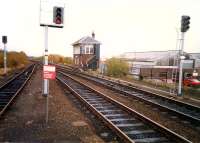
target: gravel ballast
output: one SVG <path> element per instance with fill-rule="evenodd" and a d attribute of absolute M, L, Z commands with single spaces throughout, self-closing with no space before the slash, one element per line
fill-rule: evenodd
<path fill-rule="evenodd" d="M 47 125 L 45 121 L 46 97 L 42 96 L 42 72 L 39 68 L 30 80 L 27 85 L 15 100 L 15 102 L 6 113 L 0 120 L 0 142 L 7 142 L 5 141 L 14 142 L 67 142 L 72 143 L 70 142 L 101 143 L 105 142 L 95 133 L 95 129 L 81 111 L 76 108 L 73 104 L 66 96 L 62 89 L 57 83 L 56 81 L 50 81 L 49 109 L 49 119 Z"/>

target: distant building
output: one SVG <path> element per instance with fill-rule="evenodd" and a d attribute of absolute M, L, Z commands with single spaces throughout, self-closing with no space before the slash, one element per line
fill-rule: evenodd
<path fill-rule="evenodd" d="M 96 34 L 92 33 L 92 37 L 87 36 L 82 38 L 81 39 L 77 41 L 72 44 L 73 48 L 73 61 L 75 65 L 80 67 L 84 69 L 90 69 L 97 70 L 95 69 L 99 68 L 100 54 L 100 42 L 96 40 L 95 39 L 95 35 Z"/>
<path fill-rule="evenodd" d="M 178 74 L 179 70 L 178 71 L 179 65 L 179 50 L 170 50 L 168 51 L 159 51 L 139 52 L 129 52 L 122 54 L 119 58 L 123 59 L 129 63 L 130 74 L 141 76 L 148 78 L 163 78 L 163 77 L 167 79 L 172 77 L 172 74 Z M 197 71 L 200 75 L 200 53 L 188 53 L 184 52 L 185 57 L 186 57 L 184 61 L 183 62 L 183 70 L 184 74 L 191 74 L 195 71 Z"/>
<path fill-rule="evenodd" d="M 142 61 L 142 65 L 146 65 L 143 63 L 146 62 L 149 64 L 149 62 L 151 62 L 155 65 L 160 66 L 170 66 L 174 65 L 173 60 L 175 56 L 176 58 L 179 54 L 179 51 L 177 50 L 170 50 L 168 51 L 155 51 L 139 52 L 127 52 L 121 55 L 120 54 L 120 58 L 124 59 L 128 61 L 137 62 L 138 65 L 140 61 L 141 63 Z"/>

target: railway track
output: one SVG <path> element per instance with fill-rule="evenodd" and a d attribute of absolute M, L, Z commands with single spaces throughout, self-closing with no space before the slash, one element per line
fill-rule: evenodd
<path fill-rule="evenodd" d="M 190 125 L 195 129 L 197 129 L 197 131 L 200 131 L 200 107 L 196 106 L 183 102 L 164 96 L 163 96 L 137 88 L 132 86 L 124 85 L 124 84 L 109 80 L 98 77 L 95 77 L 87 74 L 81 73 L 77 73 L 76 76 L 83 78 L 105 87 L 122 94 L 122 95 L 131 97 L 132 98 L 136 99 L 151 105 L 152 106 L 167 113 L 172 119 L 179 119 L 183 124 Z M 59 67 L 62 71 L 70 73 L 72 72 L 69 72 L 72 67 L 68 67 L 66 71 L 66 67 Z"/>
<path fill-rule="evenodd" d="M 8 81 L 3 84 L 0 88 L 0 117 L 1 117 L 11 104 L 14 100 L 15 98 L 18 94 L 23 88 L 31 76 L 34 70 L 35 66 L 33 63 L 32 65 L 31 65 L 25 69 L 20 73 L 16 75 Z"/>
<path fill-rule="evenodd" d="M 57 74 L 57 79 L 69 89 L 73 94 L 75 96 L 86 106 L 100 119 L 111 129 L 125 142 L 144 142 L 153 143 L 157 142 L 162 143 L 181 142 L 179 143 L 190 142 L 188 140 L 164 127 L 153 121 L 149 119 L 137 112 L 129 108 L 99 92 L 85 85 L 81 82 L 74 79 L 67 74 L 63 72 L 59 71 Z"/>

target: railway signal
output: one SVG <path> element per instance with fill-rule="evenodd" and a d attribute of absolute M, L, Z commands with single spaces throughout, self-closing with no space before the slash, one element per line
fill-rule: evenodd
<path fill-rule="evenodd" d="M 45 42 L 44 60 L 44 66 L 48 66 L 49 65 L 48 62 L 48 29 L 49 27 L 58 28 L 63 28 L 64 26 L 64 5 L 62 6 L 53 6 L 53 8 L 51 4 L 50 8 L 54 11 L 50 13 L 53 14 L 53 20 L 52 22 L 52 17 L 47 18 L 42 17 L 45 19 L 49 19 L 48 20 L 41 22 L 40 20 L 40 26 L 44 26 L 45 32 L 44 30 Z M 46 98 L 46 123 L 48 123 L 48 106 L 49 98 L 48 100 L 49 90 L 49 79 L 53 79 L 55 78 L 55 74 L 51 72 L 47 71 L 48 72 L 44 72 L 43 95 L 48 98 Z M 42 10 L 43 9 L 46 9 L 50 3 L 50 1 L 42 0 L 40 0 L 40 15 L 42 18 L 41 13 L 43 13 Z M 47 13 L 48 12 L 45 12 L 45 16 Z M 58 4 L 61 5 L 63 4 Z M 41 20 L 41 18 L 39 19 Z M 43 5 L 43 8 L 42 7 Z"/>
<path fill-rule="evenodd" d="M 2 43 L 7 44 L 7 36 L 2 36 Z"/>
<path fill-rule="evenodd" d="M 4 45 L 4 74 L 7 74 L 7 57 L 6 48 L 7 40 L 7 36 L 2 36 L 2 42 Z"/>
<path fill-rule="evenodd" d="M 180 28 L 181 32 L 181 37 L 180 42 L 181 46 L 179 58 L 180 63 L 179 64 L 179 78 L 178 91 L 178 95 L 181 96 L 182 96 L 182 90 L 183 70 L 182 72 L 183 68 L 183 60 L 185 59 L 184 56 L 183 52 L 184 46 L 184 35 L 186 31 L 190 28 L 189 23 L 190 25 L 190 16 L 183 15 L 181 18 L 181 30 Z"/>
<path fill-rule="evenodd" d="M 181 32 L 185 32 L 190 28 L 189 23 L 190 25 L 190 16 L 187 16 L 183 15 L 181 21 Z"/>
<path fill-rule="evenodd" d="M 59 25 L 62 24 L 63 24 L 64 8 L 62 7 L 54 7 L 53 10 L 53 21 L 54 23 Z"/>

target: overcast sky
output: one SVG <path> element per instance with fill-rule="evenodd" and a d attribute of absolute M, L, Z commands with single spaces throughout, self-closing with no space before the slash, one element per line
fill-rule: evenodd
<path fill-rule="evenodd" d="M 64 56 L 72 56 L 72 43 L 84 36 L 90 36 L 92 31 L 94 31 L 96 35 L 96 40 L 98 40 L 102 43 L 101 48 L 101 57 L 109 57 L 121 54 L 125 52 L 155 51 L 174 50 L 176 49 L 176 39 L 177 31 L 180 26 L 181 15 L 189 15 L 191 18 L 190 30 L 185 34 L 185 45 L 184 50 L 187 52 L 200 52 L 200 0 L 64 0 L 65 4 L 65 23 L 63 29 L 49 28 L 49 53 L 60 54 Z M 8 35 L 8 45 L 7 43 L 8 50 L 25 51 L 28 55 L 39 56 L 44 53 L 44 28 L 39 26 L 40 20 L 39 21 L 40 9 L 40 0 L 0 0 L 0 36 L 4 35 Z M 3 46 L 1 42 L 0 43 L 1 50 Z"/>

